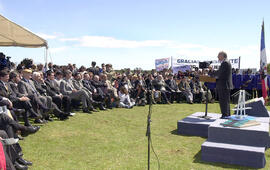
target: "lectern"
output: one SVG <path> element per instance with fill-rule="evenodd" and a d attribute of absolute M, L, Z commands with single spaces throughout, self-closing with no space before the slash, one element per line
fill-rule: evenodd
<path fill-rule="evenodd" d="M 202 82 L 208 83 L 212 83 L 216 82 L 216 78 L 210 77 L 211 76 L 201 75 L 203 76 L 199 76 L 199 80 Z M 208 93 L 209 89 L 208 88 L 208 84 L 206 84 L 207 91 L 205 92 L 207 92 L 206 95 L 206 104 L 205 115 L 200 117 L 207 119 L 209 119 L 212 117 L 207 116 L 208 106 L 208 99 L 209 101 L 208 97 Z"/>

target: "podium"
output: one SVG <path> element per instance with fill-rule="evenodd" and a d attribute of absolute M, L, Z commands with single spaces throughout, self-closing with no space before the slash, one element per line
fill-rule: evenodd
<path fill-rule="evenodd" d="M 199 80 L 202 82 L 209 83 L 214 83 L 216 82 L 216 78 L 210 77 L 211 76 L 201 75 L 203 76 L 199 76 Z M 205 92 L 207 92 L 206 95 L 206 102 L 205 115 L 203 116 L 200 117 L 202 118 L 209 119 L 212 117 L 207 116 L 208 106 L 208 99 L 209 101 L 208 97 L 208 93 L 209 89 L 208 90 L 208 85 L 206 84 L 207 91 Z"/>
<path fill-rule="evenodd" d="M 216 82 L 216 78 L 214 78 L 209 76 L 201 75 L 203 76 L 199 76 L 199 80 L 202 82 L 215 83 Z"/>

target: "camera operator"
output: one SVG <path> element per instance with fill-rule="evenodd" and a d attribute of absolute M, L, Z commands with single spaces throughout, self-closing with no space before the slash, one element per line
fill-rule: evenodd
<path fill-rule="evenodd" d="M 1 52 L 0 55 L 0 70 L 2 70 L 6 68 L 10 69 L 11 65 L 10 58 L 12 58 L 8 56 L 6 57 L 4 53 Z"/>

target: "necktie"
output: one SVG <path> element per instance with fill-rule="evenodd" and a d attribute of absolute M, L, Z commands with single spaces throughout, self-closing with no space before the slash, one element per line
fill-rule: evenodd
<path fill-rule="evenodd" d="M 7 91 L 8 91 L 8 87 L 6 83 L 4 83 L 4 85 Z"/>

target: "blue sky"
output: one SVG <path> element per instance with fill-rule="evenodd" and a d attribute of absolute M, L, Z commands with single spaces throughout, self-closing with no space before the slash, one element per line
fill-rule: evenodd
<path fill-rule="evenodd" d="M 270 0 L 228 0 L 224 1 L 220 0 L 165 0 L 161 1 L 157 0 L 56 0 L 0 0 L 0 13 L 7 18 L 39 35 L 48 41 L 50 53 L 49 62 L 52 58 L 53 63 L 58 64 L 76 63 L 78 65 L 90 66 L 91 61 L 96 61 L 99 66 L 102 63 L 112 63 L 115 69 L 131 67 L 130 68 L 140 67 L 144 69 L 150 69 L 154 68 L 154 60 L 159 58 L 170 57 L 170 56 L 188 59 L 207 60 L 216 59 L 217 53 L 222 50 L 228 53 L 229 58 L 236 58 L 241 55 L 241 68 L 259 68 L 261 23 L 264 17 L 265 27 L 266 53 L 270 62 L 270 14 L 269 12 Z M 14 47 L 1 47 L 0 50 L 8 55 L 12 56 L 12 61 L 20 62 L 24 57 L 33 58 L 36 63 L 44 63 L 44 48 L 37 49 Z"/>

